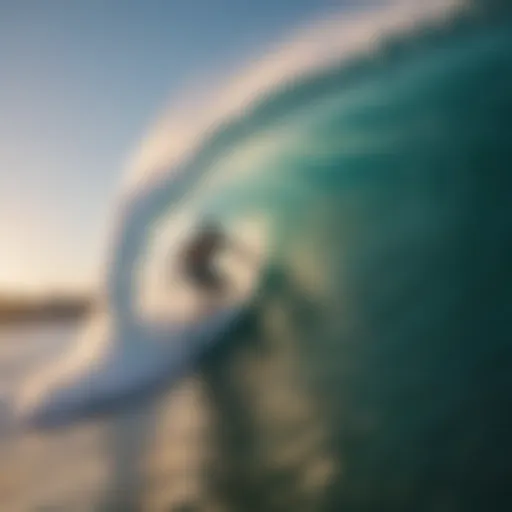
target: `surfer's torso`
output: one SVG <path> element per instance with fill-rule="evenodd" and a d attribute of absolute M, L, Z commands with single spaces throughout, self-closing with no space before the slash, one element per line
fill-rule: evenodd
<path fill-rule="evenodd" d="M 188 278 L 197 286 L 210 289 L 218 289 L 222 283 L 219 275 L 215 268 L 214 261 L 218 253 L 225 245 L 226 241 L 224 236 L 220 231 L 212 230 L 199 234 L 186 249 L 182 258 L 185 273 Z"/>

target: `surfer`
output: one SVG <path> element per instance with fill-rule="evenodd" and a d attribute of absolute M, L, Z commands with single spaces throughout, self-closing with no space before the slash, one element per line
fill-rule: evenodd
<path fill-rule="evenodd" d="M 202 226 L 197 234 L 185 247 L 181 260 L 185 276 L 197 289 L 211 297 L 214 296 L 218 299 L 221 295 L 225 295 L 230 285 L 226 276 L 220 272 L 216 263 L 221 252 L 230 249 L 235 251 L 245 257 L 245 259 L 251 259 L 251 253 L 243 246 L 227 236 L 222 227 L 211 221 L 209 221 Z"/>
<path fill-rule="evenodd" d="M 199 232 L 185 248 L 182 260 L 185 274 L 188 280 L 198 288 L 209 293 L 219 294 L 225 291 L 227 282 L 225 278 L 221 275 L 215 265 L 215 260 L 218 255 L 227 245 L 227 239 L 220 227 L 210 222 L 202 227 Z"/>

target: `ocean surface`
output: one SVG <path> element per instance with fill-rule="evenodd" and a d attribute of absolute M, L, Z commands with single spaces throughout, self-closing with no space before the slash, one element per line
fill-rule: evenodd
<path fill-rule="evenodd" d="M 193 375 L 172 391 L 140 402 L 133 401 L 127 409 L 105 419 L 91 420 L 53 431 L 23 434 L 4 430 L 0 438 L 0 510 L 7 512 L 46 511 L 178 510 L 181 503 L 198 504 L 205 499 L 203 469 L 208 457 L 208 433 L 206 429 L 211 427 L 204 387 L 198 375 Z M 0 328 L 0 393 L 6 395 L 37 369 L 59 356 L 74 343 L 77 334 L 83 326 L 78 323 L 52 324 L 40 324 Z"/>
<path fill-rule="evenodd" d="M 190 138 L 185 155 L 168 154 L 158 164 L 177 169 L 170 187 L 157 175 L 138 182 L 135 191 L 149 183 L 151 201 L 139 202 L 138 192 L 128 196 L 128 203 L 144 221 L 127 230 L 120 243 L 137 244 L 136 254 L 114 258 L 113 295 L 126 301 L 132 314 L 140 306 L 133 298 L 157 290 L 163 272 L 151 247 L 168 233 L 176 246 L 185 223 L 208 215 L 228 227 L 233 237 L 243 239 L 251 224 L 265 240 L 265 270 L 259 278 L 249 309 L 237 325 L 198 361 L 188 377 L 166 393 L 144 398 L 99 420 L 22 438 L 10 431 L 3 436 L 0 481 L 0 510 L 46 510 L 307 511 L 380 511 L 454 512 L 507 510 L 511 508 L 510 479 L 512 472 L 512 126 L 512 20 L 508 8 L 462 11 L 380 40 L 378 45 L 285 82 L 281 81 L 242 108 L 231 110 Z M 74 326 L 2 331 L 0 347 L 0 383 L 7 392 L 35 363 L 58 353 L 72 338 Z M 173 146 L 175 131 L 158 128 L 165 146 Z M 174 307 L 179 301 L 160 290 L 160 301 Z"/>

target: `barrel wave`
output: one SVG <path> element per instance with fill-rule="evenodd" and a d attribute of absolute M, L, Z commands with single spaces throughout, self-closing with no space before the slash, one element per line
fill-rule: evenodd
<path fill-rule="evenodd" d="M 435 16 L 409 30 L 383 35 L 375 47 L 349 52 L 305 73 L 294 73 L 237 105 L 225 108 L 214 94 L 210 102 L 222 111 L 213 124 L 207 114 L 198 135 L 183 122 L 181 131 L 161 126 L 143 149 L 152 152 L 152 143 L 164 147 L 164 155 L 149 163 L 144 153 L 124 201 L 107 281 L 107 295 L 116 314 L 127 322 L 142 318 L 152 306 L 141 306 L 139 297 L 158 288 L 163 261 L 152 248 L 160 243 L 178 245 L 183 230 L 208 215 L 218 220 L 234 237 L 245 238 L 251 225 L 265 241 L 264 267 L 249 301 L 250 306 L 237 324 L 194 360 L 214 418 L 210 426 L 211 456 L 206 468 L 205 503 L 246 511 L 384 511 L 483 511 L 510 507 L 509 478 L 512 467 L 512 326 L 512 204 L 511 198 L 512 19 L 507 8 L 474 9 L 437 12 Z M 172 292 L 160 290 L 160 302 L 174 304 Z M 376 23 L 399 17 L 399 11 L 391 10 Z M 177 157 L 174 137 L 183 137 Z"/>
<path fill-rule="evenodd" d="M 509 167 L 512 71 L 512 25 L 509 18 L 476 13 L 454 15 L 450 20 L 384 40 L 378 50 L 285 83 L 213 128 L 186 160 L 183 189 L 179 204 L 173 203 L 171 218 L 181 208 L 190 216 L 212 215 L 228 225 L 249 217 L 262 220 L 268 245 L 267 266 L 248 320 L 203 359 L 201 370 L 217 418 L 216 453 L 211 472 L 213 494 L 236 510 L 484 510 L 509 503 L 507 490 L 512 451 L 510 428 L 512 349 L 510 345 L 512 222 Z"/>

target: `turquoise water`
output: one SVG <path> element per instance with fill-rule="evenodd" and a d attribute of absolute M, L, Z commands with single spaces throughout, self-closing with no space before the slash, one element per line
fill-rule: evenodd
<path fill-rule="evenodd" d="M 266 242 L 266 265 L 249 311 L 225 339 L 203 357 L 195 373 L 178 390 L 96 424 L 85 424 L 33 439 L 20 439 L 21 452 L 2 457 L 0 502 L 15 510 L 32 510 L 43 505 L 69 510 L 400 511 L 481 511 L 510 509 L 512 371 L 512 264 L 511 140 L 512 87 L 512 19 L 504 16 L 458 16 L 447 24 L 390 39 L 380 49 L 278 87 L 239 115 L 213 127 L 184 165 L 183 189 L 166 190 L 136 213 L 143 219 L 120 236 L 120 248 L 137 246 L 135 253 L 121 250 L 112 289 L 120 298 L 120 308 L 133 297 L 135 284 L 123 273 L 143 256 L 146 220 L 173 215 L 182 205 L 188 215 L 213 215 L 242 238 L 245 234 L 236 222 L 258 219 Z M 3 343 L 0 365 L 30 373 L 28 359 L 48 357 L 70 342 L 68 332 L 41 336 L 18 334 L 25 342 Z M 19 372 L 14 372 L 2 385 L 15 386 Z"/>
<path fill-rule="evenodd" d="M 256 215 L 267 220 L 272 274 L 262 283 L 254 313 L 217 358 L 207 358 L 203 367 L 218 417 L 221 470 L 215 470 L 215 489 L 237 510 L 485 510 L 506 508 L 511 462 L 512 349 L 511 344 L 512 282 L 511 120 L 512 110 L 512 23 L 506 18 L 487 23 L 461 19 L 441 29 L 390 43 L 382 52 L 287 87 L 217 132 L 197 155 L 194 165 L 210 167 L 204 185 L 210 196 L 201 203 L 203 210 L 224 220 Z M 215 177 L 234 169 L 239 174 L 215 185 Z M 259 158 L 242 157 L 256 147 Z"/>

